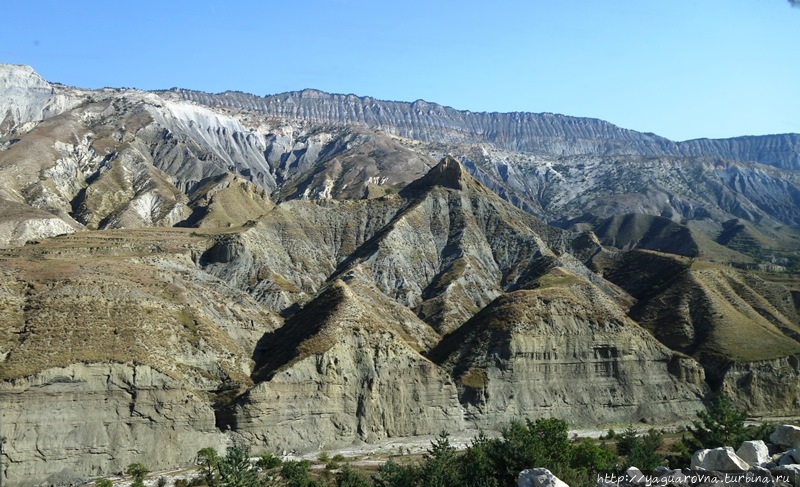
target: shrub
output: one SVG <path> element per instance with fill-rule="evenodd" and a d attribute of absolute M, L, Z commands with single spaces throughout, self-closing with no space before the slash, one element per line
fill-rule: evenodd
<path fill-rule="evenodd" d="M 146 466 L 140 463 L 132 463 L 127 467 L 126 471 L 127 475 L 133 476 L 133 481 L 130 487 L 144 487 L 143 481 L 149 470 Z"/>
<path fill-rule="evenodd" d="M 341 471 L 336 474 L 335 478 L 337 487 L 372 487 L 372 483 L 364 476 L 353 468 L 346 464 Z"/>
<path fill-rule="evenodd" d="M 643 472 L 651 472 L 658 466 L 667 463 L 665 458 L 657 452 L 663 443 L 662 435 L 654 429 L 650 429 L 646 434 L 635 438 L 627 455 L 627 466 L 634 466 L 638 468 Z"/>
<path fill-rule="evenodd" d="M 372 477 L 376 487 L 415 487 L 418 483 L 420 476 L 420 472 L 418 466 L 408 465 L 399 465 L 390 459 L 380 467 L 377 475 Z"/>
<path fill-rule="evenodd" d="M 111 480 L 107 479 L 99 479 L 95 481 L 95 487 L 113 487 L 113 484 Z"/>
<path fill-rule="evenodd" d="M 308 487 L 311 483 L 309 476 L 309 469 L 310 465 L 308 461 L 287 461 L 282 464 L 281 471 L 281 476 L 288 487 Z"/>
<path fill-rule="evenodd" d="M 258 467 L 265 470 L 269 470 L 277 467 L 281 465 L 282 461 L 279 457 L 267 452 L 262 453 L 257 462 Z"/>
<path fill-rule="evenodd" d="M 474 439 L 463 455 L 459 459 L 460 461 L 461 475 L 464 487 L 498 487 L 499 483 L 495 476 L 495 463 L 492 458 L 493 450 L 492 440 L 487 439 L 483 432 L 480 432 L 478 437 Z"/>

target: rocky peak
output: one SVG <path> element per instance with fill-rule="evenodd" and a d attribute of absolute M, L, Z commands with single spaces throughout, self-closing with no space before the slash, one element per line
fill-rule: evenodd
<path fill-rule="evenodd" d="M 458 190 L 462 190 L 468 187 L 470 183 L 474 184 L 474 179 L 469 174 L 458 160 L 451 156 L 446 156 L 424 176 L 410 184 L 407 188 L 415 190 L 421 190 L 436 186 Z"/>
<path fill-rule="evenodd" d="M 431 169 L 425 177 L 429 182 L 453 189 L 463 189 L 465 186 L 464 182 L 466 178 L 470 178 L 461 163 L 456 159 L 450 156 L 446 156 L 435 167 Z"/>
<path fill-rule="evenodd" d="M 42 110 L 53 94 L 53 88 L 29 66 L 20 65 L 0 64 L 0 135 L 22 124 L 40 119 Z"/>

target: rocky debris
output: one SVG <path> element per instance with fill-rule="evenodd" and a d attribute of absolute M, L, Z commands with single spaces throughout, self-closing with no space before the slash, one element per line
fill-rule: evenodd
<path fill-rule="evenodd" d="M 736 452 L 737 456 L 752 466 L 764 466 L 771 461 L 767 445 L 761 440 L 756 440 L 754 441 L 745 441 Z"/>
<path fill-rule="evenodd" d="M 770 440 L 773 444 L 784 447 L 796 448 L 800 448 L 800 427 L 785 424 L 777 426 L 777 427 L 774 433 L 770 434 Z"/>
<path fill-rule="evenodd" d="M 566 483 L 562 481 L 548 470 L 543 468 L 535 468 L 537 469 L 523 470 L 518 476 L 518 487 L 569 487 Z"/>

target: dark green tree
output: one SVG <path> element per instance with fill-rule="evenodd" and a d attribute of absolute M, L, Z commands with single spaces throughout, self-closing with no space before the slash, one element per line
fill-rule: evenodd
<path fill-rule="evenodd" d="M 309 487 L 313 484 L 309 477 L 309 471 L 310 463 L 307 461 L 287 461 L 282 464 L 281 469 L 281 476 L 286 484 L 287 487 Z"/>
<path fill-rule="evenodd" d="M 658 431 L 651 429 L 644 435 L 635 437 L 626 455 L 626 466 L 634 466 L 640 469 L 644 473 L 652 472 L 657 466 L 665 465 L 667 463 L 665 457 L 658 452 L 663 443 L 663 437 Z"/>
<path fill-rule="evenodd" d="M 249 460 L 250 455 L 248 448 L 236 446 L 232 446 L 227 449 L 225 456 L 218 461 L 218 472 L 221 485 L 228 487 L 257 487 L 259 483 L 258 473 Z"/>
<path fill-rule="evenodd" d="M 419 485 L 420 475 L 420 469 L 414 465 L 399 465 L 390 459 L 380 467 L 376 476 L 373 476 L 373 481 L 377 487 L 414 487 Z"/>
<path fill-rule="evenodd" d="M 463 455 L 459 457 L 461 468 L 461 475 L 464 487 L 498 487 L 499 483 L 495 474 L 495 463 L 492 457 L 493 447 L 493 442 L 486 437 L 482 430 L 466 450 Z"/>
<path fill-rule="evenodd" d="M 356 470 L 352 468 L 349 464 L 345 464 L 343 468 L 335 475 L 336 487 L 372 487 L 373 485 L 369 479 Z"/>
<path fill-rule="evenodd" d="M 214 487 L 217 483 L 217 474 L 220 457 L 215 449 L 207 447 L 198 451 L 196 457 L 196 463 L 201 466 L 201 474 L 208 485 Z"/>
<path fill-rule="evenodd" d="M 448 433 L 443 431 L 436 440 L 432 442 L 432 445 L 425 457 L 421 467 L 421 477 L 422 485 L 429 487 L 457 487 L 463 485 L 457 461 L 456 449 L 450 444 Z"/>
<path fill-rule="evenodd" d="M 687 428 L 693 437 L 687 439 L 687 445 L 692 452 L 699 449 L 714 448 L 725 446 L 732 446 L 737 447 L 747 439 L 747 431 L 744 424 L 748 413 L 735 407 L 731 398 L 722 393 L 713 400 L 705 411 L 699 411 L 697 415 L 700 421 L 693 421 L 693 427 Z"/>
<path fill-rule="evenodd" d="M 525 469 L 535 467 L 547 468 L 556 475 L 569 469 L 572 447 L 568 434 L 568 426 L 565 421 L 553 418 L 543 418 L 533 422 L 527 419 L 525 423 L 513 420 L 507 427 L 502 430 L 502 438 L 494 441 L 493 456 L 500 485 L 513 485 L 519 472 Z"/>

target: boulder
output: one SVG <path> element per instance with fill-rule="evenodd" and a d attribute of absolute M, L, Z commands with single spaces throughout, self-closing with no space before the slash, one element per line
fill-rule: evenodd
<path fill-rule="evenodd" d="M 548 470 L 543 468 L 536 468 L 521 471 L 518 477 L 518 487 L 570 487 L 566 483 L 562 481 Z"/>
<path fill-rule="evenodd" d="M 800 465 L 787 465 L 785 466 L 781 466 L 775 467 L 770 470 L 774 477 L 777 485 L 784 485 L 788 484 L 794 487 L 800 487 Z"/>
<path fill-rule="evenodd" d="M 701 462 L 700 467 L 706 470 L 722 472 L 739 472 L 748 470 L 750 466 L 747 462 L 737 456 L 732 447 L 723 447 L 709 450 L 705 454 Z"/>
<path fill-rule="evenodd" d="M 660 471 L 657 481 L 654 485 L 673 487 L 689 487 L 689 477 L 680 469 L 671 470 L 667 469 L 666 471 Z"/>
<path fill-rule="evenodd" d="M 740 448 L 736 451 L 736 455 L 752 466 L 764 466 L 771 460 L 767 446 L 761 439 L 756 441 L 746 441 L 741 444 Z"/>
<path fill-rule="evenodd" d="M 783 454 L 777 462 L 777 465 L 781 466 L 797 464 L 800 464 L 800 449 L 794 448 L 783 453 Z"/>
<path fill-rule="evenodd" d="M 711 450 L 707 449 L 703 449 L 695 452 L 692 457 L 690 464 L 690 469 L 694 470 L 701 466 L 706 454 Z"/>
<path fill-rule="evenodd" d="M 726 487 L 775 487 L 782 484 L 776 484 L 770 471 L 761 467 L 751 467 L 748 471 L 744 472 L 725 473 L 720 479 L 720 483 Z"/>
<path fill-rule="evenodd" d="M 770 441 L 776 445 L 792 448 L 800 448 L 800 427 L 789 425 L 778 425 L 770 437 Z"/>
<path fill-rule="evenodd" d="M 624 478 L 627 484 L 634 485 L 645 485 L 645 476 L 641 470 L 636 467 L 631 466 L 627 469 L 624 475 Z"/>

